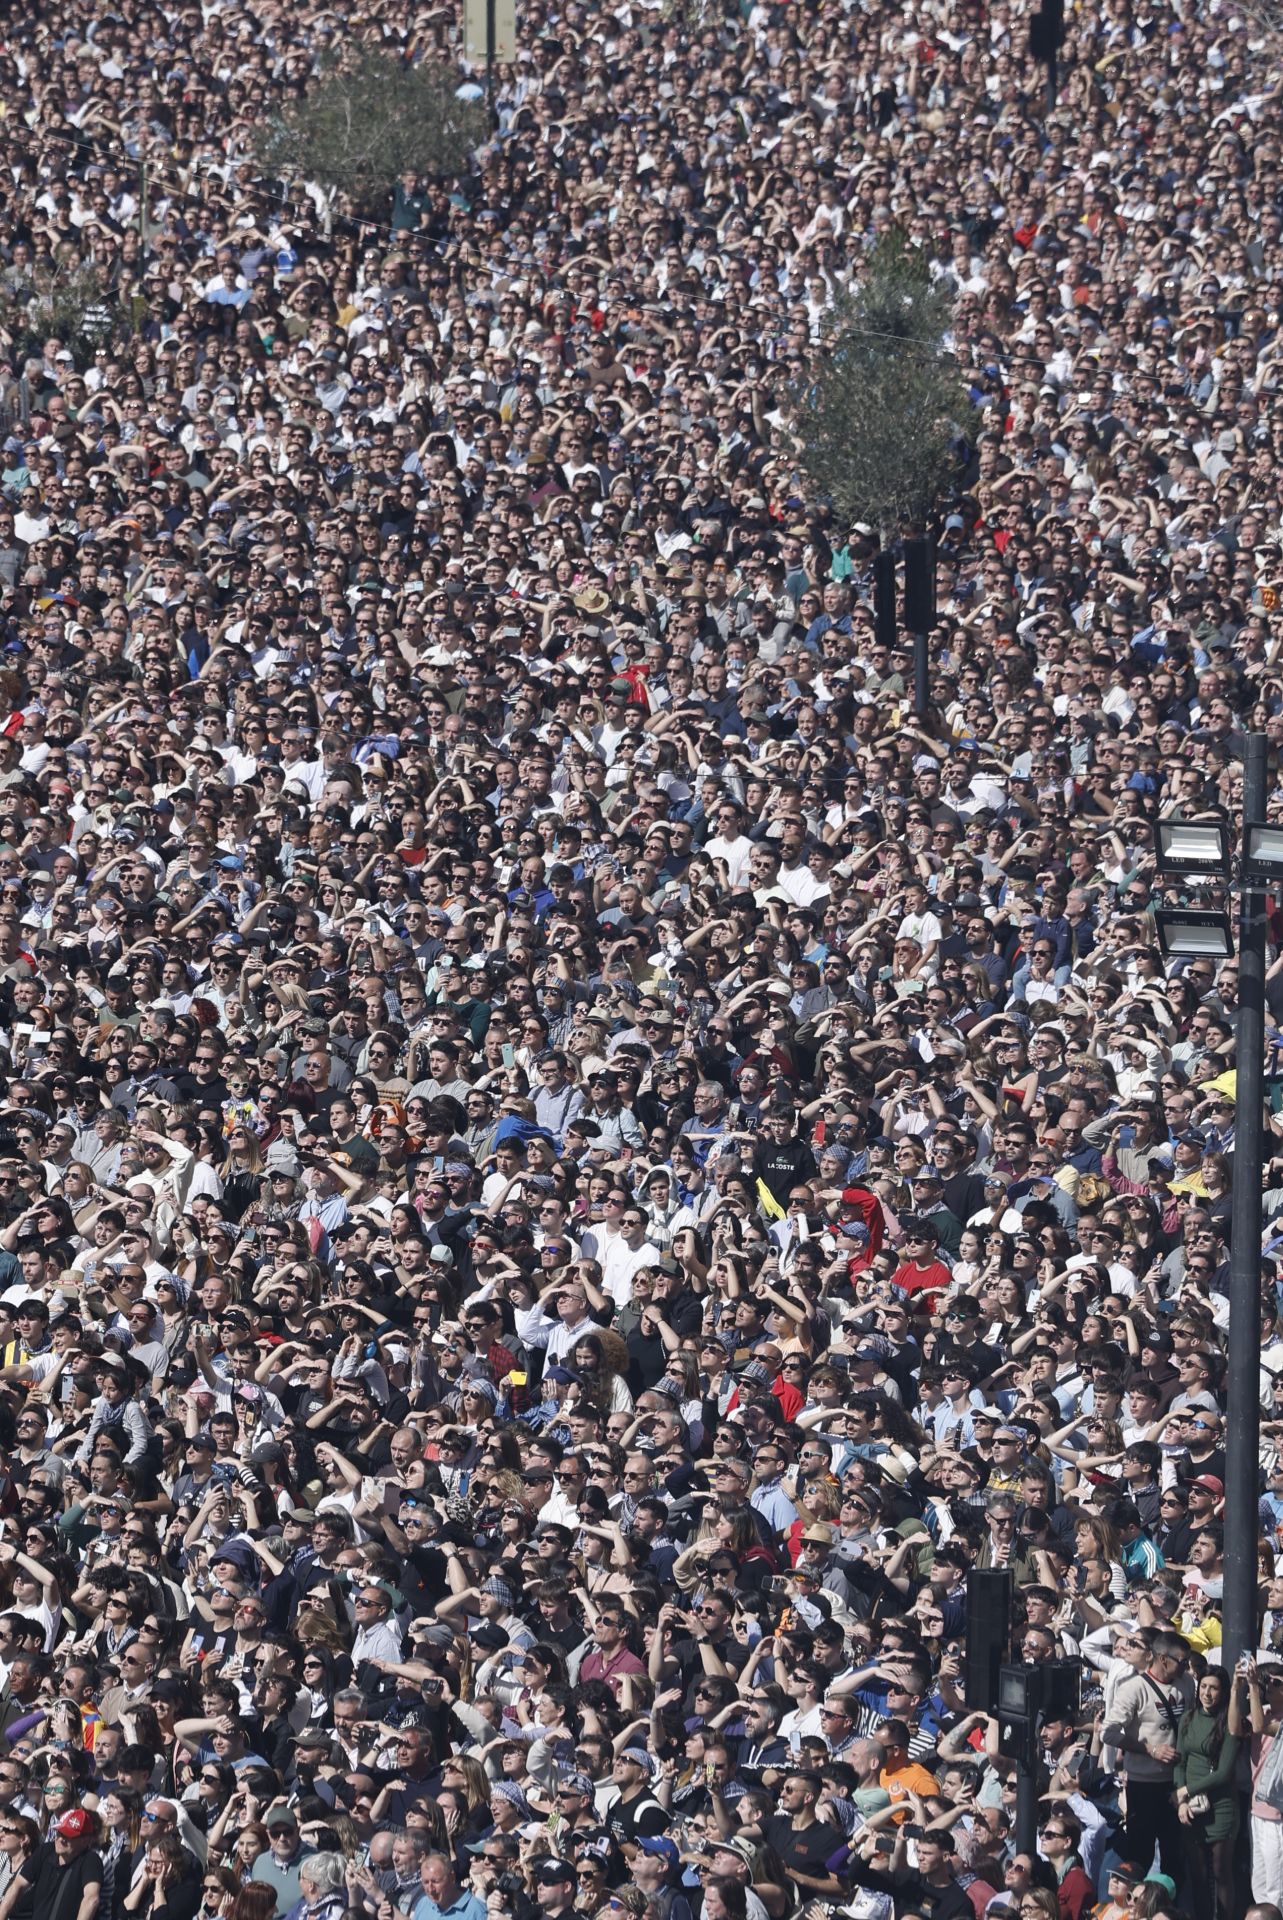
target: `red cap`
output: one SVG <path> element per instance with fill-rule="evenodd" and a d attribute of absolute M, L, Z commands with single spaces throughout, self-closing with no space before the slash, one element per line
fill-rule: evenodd
<path fill-rule="evenodd" d="M 81 1838 L 91 1830 L 91 1817 L 85 1810 L 77 1808 L 64 1813 L 54 1824 L 54 1832 L 69 1838 Z"/>
<path fill-rule="evenodd" d="M 1189 1484 L 1204 1488 L 1211 1492 L 1218 1500 L 1224 1498 L 1224 1486 L 1222 1480 L 1212 1475 L 1208 1474 L 1199 1476 Z"/>

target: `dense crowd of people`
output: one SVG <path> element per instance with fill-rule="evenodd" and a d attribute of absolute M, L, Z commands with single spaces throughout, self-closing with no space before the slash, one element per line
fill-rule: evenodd
<path fill-rule="evenodd" d="M 1279 1920 L 1283 1894 L 1282 1119 L 1270 1105 L 1261 1276 L 1260 1642 L 1222 1663 L 1226 1277 L 1237 1103 L 1234 962 L 1163 960 L 1151 915 L 1183 894 L 1155 868 L 1157 819 L 1237 816 L 1246 736 L 1283 740 L 1283 208 L 1273 39 L 1222 0 L 1071 11 L 1055 107 L 1010 4 L 528 1 L 489 141 L 457 180 L 399 179 L 378 220 L 315 183 L 264 179 L 255 131 L 359 38 L 420 61 L 461 59 L 456 9 L 68 1 L 11 14 L 0 49 L 0 687 L 0 1920 L 1144 1920 Z M 894 229 L 930 262 L 975 409 L 943 509 L 927 715 L 913 712 L 911 658 L 874 624 L 871 527 L 842 524 L 802 478 L 800 396 L 837 295 Z M 1013 1743 L 969 1689 L 964 1645 L 973 1573 L 1011 1572 L 1013 1659 L 1066 1675 L 1038 1728 L 1036 1845 L 1020 1832 Z M 1283 1020 L 1283 925 L 1271 920 L 1270 1021 Z"/>

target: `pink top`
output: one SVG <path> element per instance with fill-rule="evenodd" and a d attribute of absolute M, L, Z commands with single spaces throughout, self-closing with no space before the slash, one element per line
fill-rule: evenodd
<path fill-rule="evenodd" d="M 1253 1735 L 1250 1746 L 1250 1757 L 1252 1786 L 1251 1815 L 1254 1819 L 1276 1824 L 1283 1820 L 1283 1811 L 1256 1797 L 1255 1787 L 1272 1748 L 1277 1734 Z"/>

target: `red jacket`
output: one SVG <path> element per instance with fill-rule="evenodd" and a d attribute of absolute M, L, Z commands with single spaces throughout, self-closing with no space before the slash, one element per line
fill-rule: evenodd
<path fill-rule="evenodd" d="M 806 1396 L 781 1373 L 772 1385 L 772 1394 L 777 1400 L 786 1421 L 793 1422 L 806 1403 Z"/>
<path fill-rule="evenodd" d="M 1096 1900 L 1095 1888 L 1080 1864 L 1071 1867 L 1059 1884 L 1058 1893 L 1060 1920 L 1082 1920 L 1083 1914 L 1091 1909 Z"/>

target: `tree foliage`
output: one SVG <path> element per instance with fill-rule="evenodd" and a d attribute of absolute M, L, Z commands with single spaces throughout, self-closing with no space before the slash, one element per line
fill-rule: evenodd
<path fill-rule="evenodd" d="M 885 537 L 924 524 L 957 467 L 956 445 L 972 414 L 960 368 L 943 344 L 951 313 L 948 291 L 931 282 L 926 261 L 897 232 L 884 236 L 870 252 L 862 278 L 852 291 L 839 295 L 811 371 L 799 396 L 799 424 L 804 466 L 817 489 L 832 502 L 842 520 L 868 522 Z"/>
<path fill-rule="evenodd" d="M 48 338 L 59 339 L 83 366 L 96 348 L 126 323 L 126 316 L 105 275 L 95 264 L 60 262 L 36 269 L 29 292 L 15 297 L 12 335 L 21 353 L 38 352 Z"/>
<path fill-rule="evenodd" d="M 488 131 L 484 108 L 458 98 L 458 76 L 442 65 L 408 65 L 403 59 L 370 46 L 358 46 L 321 77 L 311 90 L 265 126 L 256 144 L 256 156 L 266 170 L 282 176 L 303 176 L 344 194 L 358 211 L 374 216 L 386 214 L 388 197 L 398 176 L 409 169 L 428 177 L 458 174 Z"/>

